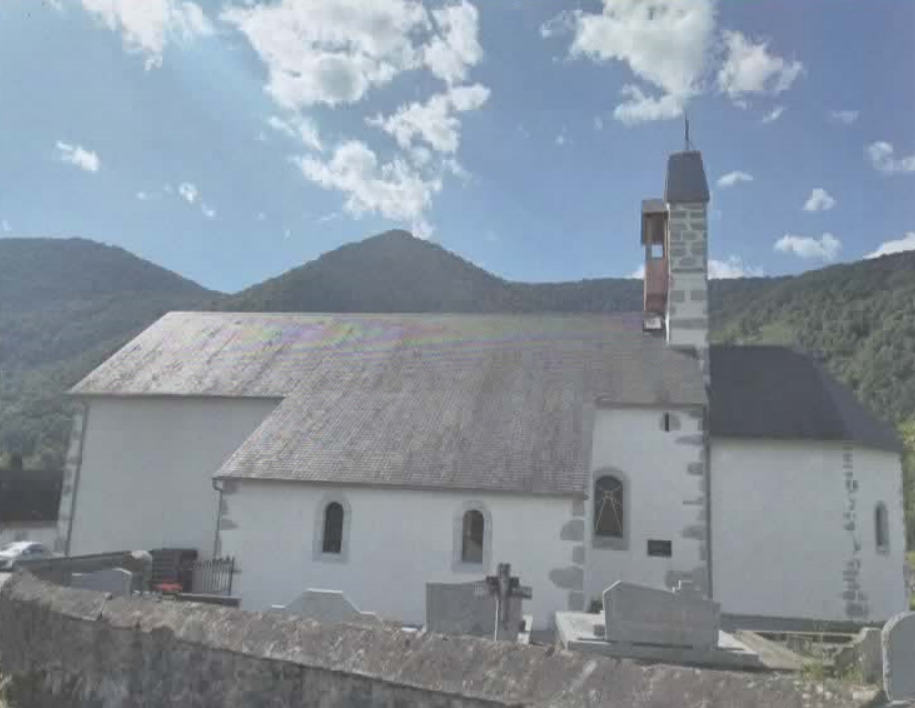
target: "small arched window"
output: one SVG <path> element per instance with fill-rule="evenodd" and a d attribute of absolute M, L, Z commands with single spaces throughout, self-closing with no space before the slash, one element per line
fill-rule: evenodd
<path fill-rule="evenodd" d="M 325 507 L 322 552 L 328 554 L 340 554 L 342 550 L 344 517 L 344 510 L 342 505 L 337 502 L 332 502 Z"/>
<path fill-rule="evenodd" d="M 621 480 L 613 476 L 604 476 L 597 479 L 595 483 L 594 506 L 594 536 L 610 538 L 624 538 L 624 487 Z"/>
<path fill-rule="evenodd" d="M 885 553 L 889 550 L 889 539 L 888 516 L 886 507 L 882 502 L 877 504 L 874 515 L 875 531 L 875 543 L 877 551 Z"/>
<path fill-rule="evenodd" d="M 482 512 L 476 509 L 472 509 L 465 512 L 463 516 L 461 558 L 462 562 L 467 563 L 482 564 L 485 530 L 485 520 Z"/>

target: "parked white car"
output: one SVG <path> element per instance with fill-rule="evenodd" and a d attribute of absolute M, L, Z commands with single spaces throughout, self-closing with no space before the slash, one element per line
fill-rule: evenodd
<path fill-rule="evenodd" d="M 53 553 L 44 545 L 38 542 L 26 541 L 17 541 L 5 545 L 0 551 L 0 571 L 12 571 L 18 561 L 25 560 L 47 558 L 52 557 Z"/>

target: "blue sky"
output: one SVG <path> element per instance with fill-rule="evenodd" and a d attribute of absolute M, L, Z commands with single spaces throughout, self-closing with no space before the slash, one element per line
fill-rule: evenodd
<path fill-rule="evenodd" d="M 713 193 L 710 242 L 713 275 L 789 273 L 915 246 L 915 3 L 908 0 L 690 0 L 618 0 L 566 2 L 559 0 L 277 0 L 262 3 L 240 0 L 0 0 L 0 236 L 81 236 L 120 246 L 213 288 L 232 292 L 343 245 L 392 227 L 408 227 L 504 277 L 520 280 L 561 280 L 634 274 L 642 259 L 638 242 L 640 199 L 662 194 L 666 154 L 683 146 L 683 110 L 691 116 L 693 141 L 702 150 Z"/>

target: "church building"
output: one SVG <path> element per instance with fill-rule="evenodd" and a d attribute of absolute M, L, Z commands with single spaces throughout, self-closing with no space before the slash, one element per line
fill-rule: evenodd
<path fill-rule="evenodd" d="M 72 555 L 126 549 L 193 548 L 203 557 L 230 555 L 237 561 L 233 590 L 247 609 L 288 603 L 308 587 L 341 590 L 357 605 L 386 619 L 422 624 L 426 583 L 478 581 L 505 561 L 534 593 L 527 605 L 537 628 L 549 628 L 557 611 L 586 609 L 617 579 L 665 589 L 690 580 L 731 615 L 761 621 L 880 622 L 905 609 L 901 447 L 893 432 L 808 356 L 785 347 L 709 345 L 707 184 L 701 153 L 689 149 L 669 156 L 663 197 L 642 202 L 640 239 L 645 249 L 644 309 L 630 314 L 360 314 L 168 313 L 71 390 L 81 407 L 74 426 L 61 497 L 57 549 Z"/>

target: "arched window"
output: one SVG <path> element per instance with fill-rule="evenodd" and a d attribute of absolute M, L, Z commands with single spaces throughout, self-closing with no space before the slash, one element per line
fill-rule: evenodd
<path fill-rule="evenodd" d="M 344 514 L 343 506 L 337 502 L 332 502 L 325 507 L 322 552 L 328 554 L 340 554 L 342 550 L 343 538 Z"/>
<path fill-rule="evenodd" d="M 882 502 L 877 504 L 874 515 L 875 527 L 875 544 L 878 552 L 887 552 L 889 549 L 889 539 L 888 516 L 886 507 Z"/>
<path fill-rule="evenodd" d="M 594 533 L 595 537 L 616 538 L 624 538 L 624 486 L 621 480 L 613 476 L 604 476 L 597 479 L 595 483 L 594 504 Z"/>
<path fill-rule="evenodd" d="M 465 512 L 463 516 L 461 558 L 462 562 L 467 563 L 482 564 L 485 530 L 485 520 L 482 512 L 476 509 L 472 509 Z"/>

